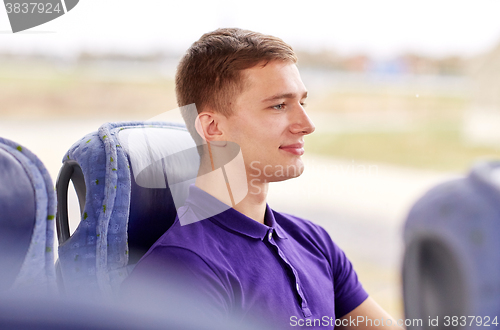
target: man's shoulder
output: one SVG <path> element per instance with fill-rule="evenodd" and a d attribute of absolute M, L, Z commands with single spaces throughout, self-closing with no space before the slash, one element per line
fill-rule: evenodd
<path fill-rule="evenodd" d="M 296 232 L 298 233 L 319 235 L 323 237 L 329 237 L 325 229 L 319 225 L 307 219 L 298 216 L 283 212 L 280 212 L 273 210 L 273 213 L 277 223 L 286 231 Z"/>
<path fill-rule="evenodd" d="M 337 245 L 332 240 L 327 231 L 319 225 L 311 221 L 298 216 L 273 210 L 274 217 L 279 226 L 284 230 L 286 235 L 291 237 L 305 248 L 319 250 L 325 255 L 337 254 L 339 249 Z"/>

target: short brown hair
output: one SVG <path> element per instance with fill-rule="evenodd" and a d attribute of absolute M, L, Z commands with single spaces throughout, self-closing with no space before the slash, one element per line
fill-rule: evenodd
<path fill-rule="evenodd" d="M 178 66 L 175 81 L 175 88 L 179 107 L 194 103 L 199 114 L 208 106 L 214 111 L 229 116 L 233 112 L 230 105 L 236 95 L 241 92 L 244 86 L 242 79 L 241 71 L 255 66 L 261 63 L 265 64 L 273 60 L 281 60 L 296 63 L 297 58 L 292 48 L 279 38 L 247 30 L 236 28 L 222 28 L 205 34 L 188 49 Z M 190 120 L 194 124 L 194 118 L 184 118 L 189 130 Z"/>

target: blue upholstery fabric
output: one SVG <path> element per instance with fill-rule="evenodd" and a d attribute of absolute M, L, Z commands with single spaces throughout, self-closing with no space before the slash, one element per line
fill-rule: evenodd
<path fill-rule="evenodd" d="M 59 261 L 62 279 L 66 291 L 93 296 L 112 296 L 131 270 L 129 239 L 145 240 L 146 250 L 166 229 L 174 221 L 176 212 L 173 203 L 165 200 L 170 194 L 167 185 L 164 189 L 156 188 L 156 192 L 147 195 L 147 187 L 140 190 L 135 183 L 131 170 L 131 163 L 126 150 L 120 140 L 120 131 L 141 128 L 158 128 L 170 130 L 177 130 L 191 140 L 183 125 L 160 122 L 124 122 L 122 123 L 108 123 L 101 126 L 97 132 L 90 133 L 73 145 L 64 157 L 63 161 L 76 161 L 82 169 L 86 187 L 86 202 L 79 225 L 71 237 L 59 245 Z M 151 216 L 150 212 L 159 212 L 160 218 L 167 223 L 160 226 L 149 223 Z M 130 199 L 133 195 L 142 204 L 134 206 L 134 200 Z M 134 230 L 129 234 L 129 226 Z M 137 262 L 137 256 L 131 262 Z M 143 231 L 137 234 L 140 228 Z"/>
<path fill-rule="evenodd" d="M 0 148 L 0 279 L 0 292 L 11 288 L 19 272 L 28 249 L 31 239 L 35 222 L 36 213 L 35 210 L 35 197 L 33 187 L 22 165 L 8 152 Z"/>
<path fill-rule="evenodd" d="M 0 154 L 2 159 L 0 163 L 2 174 L 2 184 L 0 219 L 1 229 L 4 235 L 9 232 L 16 236 L 10 239 L 18 243 L 10 247 L 12 251 L 1 251 L 15 254 L 22 250 L 22 262 L 12 286 L 13 289 L 20 289 L 32 292 L 50 292 L 55 290 L 55 274 L 53 244 L 55 211 L 56 203 L 53 183 L 48 172 L 38 157 L 24 147 L 14 142 L 0 137 Z M 16 176 L 9 178 L 8 175 Z"/>
<path fill-rule="evenodd" d="M 411 209 L 405 227 L 405 242 L 406 246 L 404 279 L 406 316 L 412 318 L 428 318 L 430 314 L 441 315 L 493 315 L 498 316 L 500 303 L 498 292 L 500 285 L 500 209 L 500 162 L 483 162 L 475 165 L 467 177 L 457 179 L 438 185 L 425 194 Z"/>

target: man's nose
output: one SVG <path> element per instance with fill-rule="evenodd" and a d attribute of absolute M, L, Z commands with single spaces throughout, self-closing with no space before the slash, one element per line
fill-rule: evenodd
<path fill-rule="evenodd" d="M 311 119 L 310 119 L 302 105 L 299 105 L 297 109 L 294 114 L 293 121 L 291 127 L 291 131 L 294 133 L 299 133 L 305 135 L 310 134 L 315 131 L 315 126 Z"/>

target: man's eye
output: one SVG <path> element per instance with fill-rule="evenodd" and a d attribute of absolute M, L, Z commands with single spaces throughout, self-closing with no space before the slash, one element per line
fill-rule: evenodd
<path fill-rule="evenodd" d="M 285 108 L 285 104 L 284 103 L 277 105 L 271 107 L 277 110 L 283 110 Z"/>
<path fill-rule="evenodd" d="M 307 105 L 308 104 L 303 102 L 301 103 L 300 103 L 303 108 L 305 108 Z"/>

